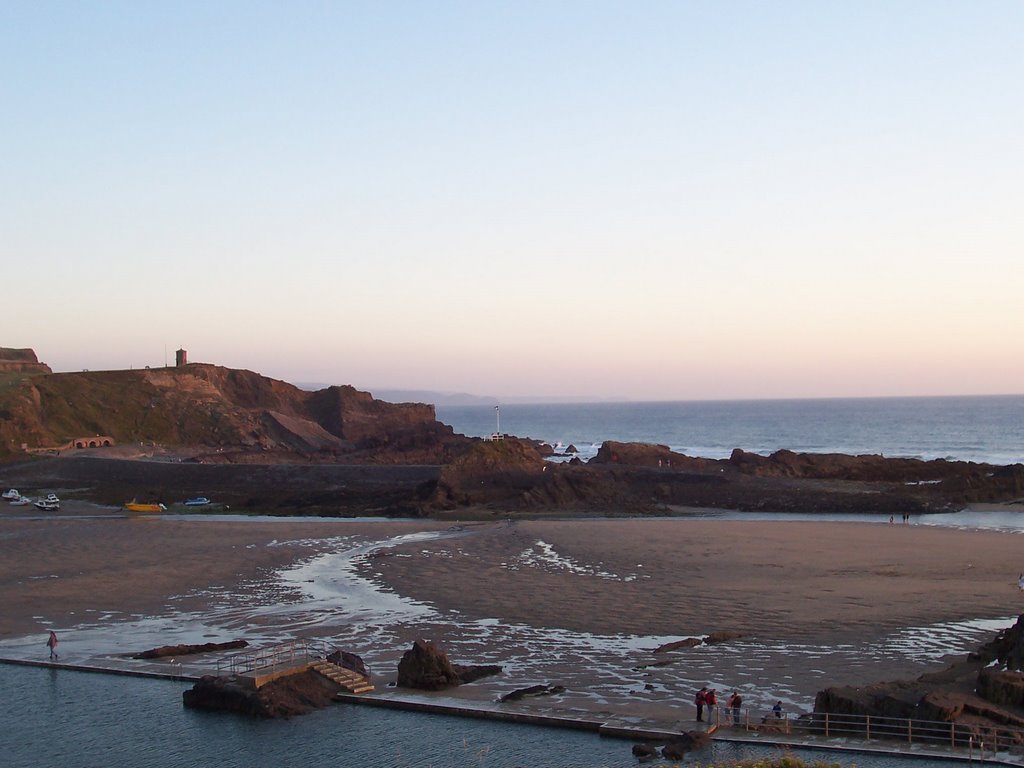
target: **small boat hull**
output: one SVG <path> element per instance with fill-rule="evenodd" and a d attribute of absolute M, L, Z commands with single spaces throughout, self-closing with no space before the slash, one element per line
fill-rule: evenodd
<path fill-rule="evenodd" d="M 142 513 L 157 513 L 165 511 L 166 507 L 162 504 L 158 503 L 145 503 L 129 502 L 124 504 L 124 509 L 131 512 Z"/>
<path fill-rule="evenodd" d="M 50 501 L 42 500 L 34 503 L 35 507 L 42 511 L 46 511 L 50 512 L 59 510 L 59 503 L 52 502 Z"/>

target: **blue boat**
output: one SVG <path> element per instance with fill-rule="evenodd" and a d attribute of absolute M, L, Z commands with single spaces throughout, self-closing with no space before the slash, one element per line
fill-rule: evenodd
<path fill-rule="evenodd" d="M 193 507 L 198 506 L 202 506 L 207 505 L 211 503 L 209 499 L 205 497 L 197 497 L 195 498 L 189 499 L 184 502 L 184 505 Z"/>

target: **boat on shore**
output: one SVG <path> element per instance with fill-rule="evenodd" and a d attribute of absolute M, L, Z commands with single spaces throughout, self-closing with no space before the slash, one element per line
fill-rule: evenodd
<path fill-rule="evenodd" d="M 33 503 L 35 507 L 42 511 L 58 511 L 60 507 L 59 501 L 54 502 L 47 499 L 42 499 Z"/>
<path fill-rule="evenodd" d="M 19 497 L 10 501 L 10 506 L 26 506 L 33 503 L 33 501 L 30 497 L 24 496 L 19 496 Z"/>
<path fill-rule="evenodd" d="M 188 507 L 192 507 L 205 506 L 210 504 L 211 502 L 208 498 L 200 496 L 185 501 L 184 505 Z"/>
<path fill-rule="evenodd" d="M 20 492 L 16 489 L 11 488 L 0 495 L 4 500 L 12 501 L 17 501 L 21 496 Z"/>
<path fill-rule="evenodd" d="M 142 513 L 157 513 L 166 511 L 166 507 L 161 503 L 141 503 L 133 501 L 131 502 L 127 502 L 122 506 L 128 511 Z"/>

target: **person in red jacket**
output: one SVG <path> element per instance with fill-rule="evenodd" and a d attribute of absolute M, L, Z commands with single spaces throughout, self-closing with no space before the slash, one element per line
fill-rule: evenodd
<path fill-rule="evenodd" d="M 717 705 L 717 693 L 716 689 L 712 688 L 707 691 L 705 698 L 706 700 L 708 719 L 709 723 L 714 721 L 714 711 Z"/>

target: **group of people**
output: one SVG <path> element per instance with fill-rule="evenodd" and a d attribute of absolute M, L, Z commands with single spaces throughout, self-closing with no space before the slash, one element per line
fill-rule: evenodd
<path fill-rule="evenodd" d="M 704 722 L 705 708 L 708 714 L 708 718 L 710 722 L 714 710 L 718 705 L 718 694 L 716 689 L 704 686 L 695 693 L 696 717 L 697 722 Z M 734 691 L 725 703 L 726 721 L 731 713 L 733 725 L 739 725 L 743 700 L 738 692 Z M 782 703 L 780 699 L 772 708 L 772 713 L 776 719 L 782 719 Z"/>

